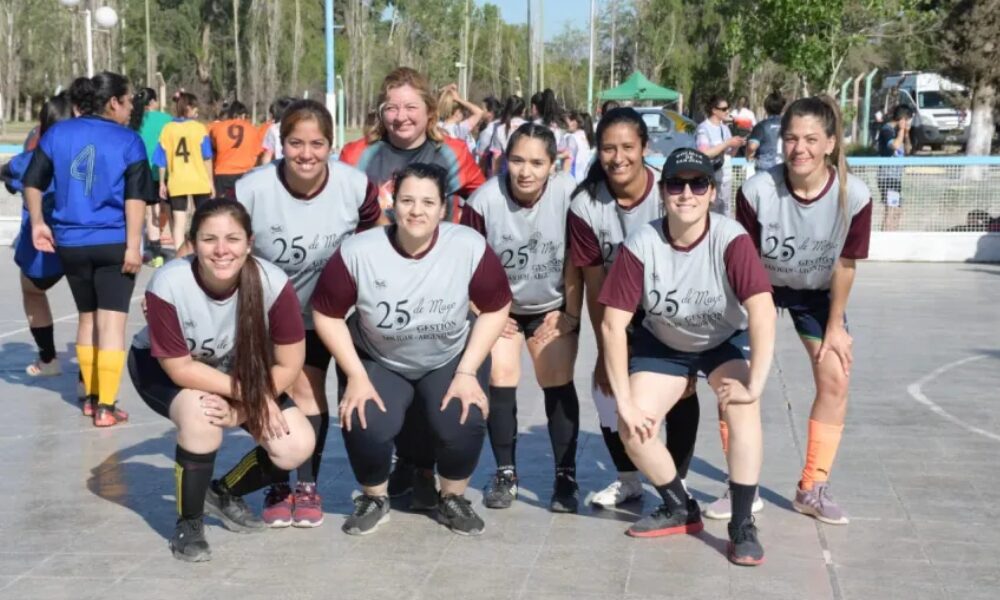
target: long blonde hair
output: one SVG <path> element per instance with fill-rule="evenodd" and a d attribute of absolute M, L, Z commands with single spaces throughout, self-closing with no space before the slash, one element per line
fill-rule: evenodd
<path fill-rule="evenodd" d="M 419 72 L 409 67 L 398 67 L 392 71 L 384 78 L 377 101 L 377 117 L 367 131 L 365 136 L 368 143 L 372 143 L 386 138 L 387 132 L 381 115 L 388 98 L 389 91 L 407 85 L 411 87 L 419 93 L 424 101 L 428 112 L 428 123 L 426 133 L 427 137 L 433 141 L 438 143 L 443 141 L 444 135 L 437 125 L 439 119 L 438 110 L 438 101 L 427 79 Z"/>
<path fill-rule="evenodd" d="M 845 219 L 849 221 L 850 216 L 847 201 L 848 192 L 847 185 L 848 168 L 846 160 L 846 154 L 843 143 L 843 119 L 837 103 L 831 96 L 823 94 L 811 97 L 797 99 L 786 109 L 781 122 L 781 135 L 784 136 L 790 126 L 792 119 L 796 117 L 812 116 L 820 120 L 823 124 L 825 135 L 836 138 L 834 149 L 827 161 L 836 169 L 838 180 L 838 204 Z"/>

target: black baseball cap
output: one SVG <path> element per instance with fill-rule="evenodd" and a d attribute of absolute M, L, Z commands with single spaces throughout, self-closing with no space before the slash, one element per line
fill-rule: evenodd
<path fill-rule="evenodd" d="M 691 171 L 703 174 L 709 177 L 713 177 L 715 172 L 711 159 L 703 153 L 695 149 L 689 148 L 679 148 L 671 153 L 666 160 L 662 173 L 662 180 L 675 177 L 680 173 Z"/>

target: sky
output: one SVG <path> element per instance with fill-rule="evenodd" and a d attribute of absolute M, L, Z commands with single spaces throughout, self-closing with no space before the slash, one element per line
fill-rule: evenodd
<path fill-rule="evenodd" d="M 533 13 L 544 1 L 544 32 L 545 40 L 549 41 L 562 31 L 566 22 L 578 28 L 586 29 L 589 24 L 589 2 L 585 0 L 533 0 Z M 526 19 L 527 5 L 528 0 L 475 0 L 476 4 L 481 6 L 488 3 L 498 6 L 505 21 L 511 23 L 524 23 Z M 605 0 L 598 0 L 598 11 L 603 4 Z"/>

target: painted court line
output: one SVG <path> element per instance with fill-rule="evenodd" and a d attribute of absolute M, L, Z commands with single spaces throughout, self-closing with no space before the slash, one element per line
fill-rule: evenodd
<path fill-rule="evenodd" d="M 0 339 L 2 339 L 13 336 L 29 332 L 31 327 L 24 327 L 8 332 L 0 333 Z M 77 318 L 79 313 L 74 313 L 53 319 L 53 324 L 75 319 Z M 130 300 L 130 304 L 143 297 L 143 295 L 135 295 Z"/>
<path fill-rule="evenodd" d="M 907 387 L 908 393 L 918 402 L 939 416 L 968 431 L 986 437 L 1000 443 L 1000 435 L 982 429 L 968 424 L 949 413 L 925 395 L 920 388 L 928 383 L 953 368 L 988 357 L 988 355 L 977 355 L 956 361 L 943 366 L 934 371 Z"/>

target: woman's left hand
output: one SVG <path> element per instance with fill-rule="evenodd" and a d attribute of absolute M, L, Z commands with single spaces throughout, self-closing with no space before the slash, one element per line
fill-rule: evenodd
<path fill-rule="evenodd" d="M 722 378 L 717 392 L 721 410 L 724 412 L 729 404 L 750 404 L 758 400 L 740 380 L 729 378 Z"/>
<path fill-rule="evenodd" d="M 212 425 L 226 428 L 231 427 L 236 427 L 239 423 L 239 417 L 238 413 L 229 403 L 225 398 L 215 394 L 206 394 L 200 397 L 200 402 L 204 412 Z"/>
<path fill-rule="evenodd" d="M 579 318 L 571 316 L 562 311 L 554 311 L 547 314 L 544 319 L 543 324 L 538 328 L 531 340 L 537 343 L 546 343 L 556 338 L 568 335 L 574 332 L 579 325 Z"/>
<path fill-rule="evenodd" d="M 142 254 L 138 248 L 131 247 L 127 247 L 124 257 L 121 272 L 127 274 L 136 274 L 141 270 L 142 264 Z"/>
<path fill-rule="evenodd" d="M 851 336 L 841 324 L 829 326 L 826 331 L 821 345 L 816 355 L 815 360 L 817 364 L 821 364 L 828 352 L 832 352 L 839 358 L 844 371 L 845 376 L 849 376 L 853 360 L 852 348 L 853 340 Z"/>
<path fill-rule="evenodd" d="M 444 411 L 453 399 L 459 400 L 462 405 L 462 411 L 460 416 L 459 423 L 465 425 L 471 406 L 478 406 L 482 413 L 484 421 L 489 415 L 489 405 L 488 400 L 476 377 L 463 373 L 456 373 L 442 400 L 440 410 Z"/>

